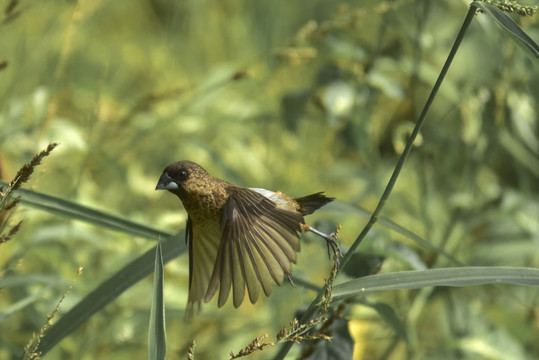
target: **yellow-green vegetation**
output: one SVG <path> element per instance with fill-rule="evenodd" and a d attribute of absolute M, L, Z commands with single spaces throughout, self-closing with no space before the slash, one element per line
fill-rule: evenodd
<path fill-rule="evenodd" d="M 168 359 L 284 358 L 353 359 L 539 359 L 539 117 L 538 113 L 539 65 L 537 1 L 489 1 L 471 4 L 454 0 L 341 1 L 309 0 L 290 1 L 104 0 L 49 1 L 9 0 L 0 1 L 0 178 L 2 182 L 0 222 L 0 358 L 26 358 L 77 359 L 135 359 L 168 355 Z M 329 256 L 324 240 L 304 234 L 298 264 L 293 269 L 294 288 L 286 282 L 254 305 L 246 303 L 236 310 L 230 303 L 219 309 L 213 300 L 186 323 L 188 264 L 184 236 L 186 214 L 176 198 L 153 190 L 164 167 L 177 160 L 194 160 L 215 176 L 243 186 L 262 187 L 300 196 L 321 191 L 338 199 L 306 219 L 328 234 L 339 227 L 340 267 Z M 454 43 L 460 45 L 440 87 L 435 85 Z M 431 104 L 419 133 L 414 131 L 426 103 Z M 157 241 L 162 241 L 162 262 L 155 252 Z M 394 187 L 386 187 L 393 173 Z"/>

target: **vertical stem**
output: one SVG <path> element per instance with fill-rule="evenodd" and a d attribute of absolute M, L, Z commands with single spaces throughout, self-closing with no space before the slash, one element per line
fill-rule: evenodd
<path fill-rule="evenodd" d="M 427 113 L 431 106 L 455 56 L 467 29 L 471 23 L 476 11 L 476 7 L 471 6 L 445 63 L 421 113 L 407 143 L 405 148 L 396 166 L 380 200 L 368 223 L 345 255 L 341 263 L 341 268 L 345 266 L 356 249 L 374 224 L 378 219 L 380 213 L 391 193 L 404 164 L 412 148 L 414 142 L 419 132 L 426 117 Z"/>
<path fill-rule="evenodd" d="M 468 28 L 471 23 L 477 9 L 473 4 L 469 10 L 444 65 L 432 90 L 413 130 L 402 154 L 382 195 L 378 204 L 369 221 L 354 242 L 342 260 L 339 271 L 345 267 L 356 249 L 378 219 L 379 215 L 391 193 L 397 180 L 403 166 L 412 148 L 414 142 L 419 132 L 428 112 L 456 54 L 461 43 Z M 300 323 L 304 323 L 309 319 L 313 317 L 325 291 L 327 286 L 324 286 L 318 294 L 300 320 Z M 283 344 L 274 358 L 276 360 L 280 360 L 284 359 L 292 345 L 291 341 Z"/>

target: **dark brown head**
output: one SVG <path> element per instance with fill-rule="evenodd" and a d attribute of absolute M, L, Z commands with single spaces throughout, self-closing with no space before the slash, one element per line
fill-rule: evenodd
<path fill-rule="evenodd" d="M 194 192 L 199 192 L 208 185 L 205 184 L 213 179 L 210 174 L 199 165 L 190 161 L 179 161 L 166 167 L 161 176 L 155 189 L 158 190 L 166 190 L 179 196 L 182 201 L 190 194 Z"/>

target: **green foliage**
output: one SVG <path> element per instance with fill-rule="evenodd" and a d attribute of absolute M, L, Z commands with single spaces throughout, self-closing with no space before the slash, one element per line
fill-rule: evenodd
<path fill-rule="evenodd" d="M 505 30 L 524 51 L 536 65 L 539 65 L 539 46 L 515 23 L 502 11 L 512 12 L 516 12 L 522 15 L 533 15 L 535 12 L 537 7 L 525 6 L 512 2 L 503 1 L 503 2 L 496 4 L 498 7 L 487 1 L 484 5 L 480 2 L 474 2 L 472 6 L 475 6 L 483 12 L 487 13 L 498 24 Z"/>
<path fill-rule="evenodd" d="M 0 102 L 2 198 L 0 260 L 0 358 L 40 352 L 52 358 L 111 359 L 140 358 L 162 343 L 166 331 L 168 358 L 226 358 L 231 349 L 241 349 L 252 358 L 299 356 L 305 358 L 349 358 L 353 346 L 354 358 L 526 359 L 539 356 L 537 309 L 539 214 L 539 143 L 537 107 L 537 17 L 508 17 L 502 10 L 530 16 L 535 6 L 510 2 L 473 2 L 461 34 L 456 37 L 467 8 L 455 1 L 333 2 L 322 1 L 216 2 L 154 0 L 146 2 L 80 0 L 76 2 L 5 1 L 0 35 Z M 185 214 L 177 200 L 152 190 L 165 165 L 182 158 L 196 161 L 217 176 L 242 185 L 279 189 L 295 197 L 322 190 L 340 200 L 306 219 L 329 232 L 338 224 L 341 250 L 358 249 L 342 260 L 339 273 L 328 260 L 324 243 L 306 234 L 294 273 L 296 287 L 284 286 L 254 306 L 218 308 L 211 302 L 189 323 L 183 322 L 188 283 L 183 228 Z M 12 194 L 21 198 L 14 203 L 7 194 L 20 166 L 53 141 L 60 144 L 35 170 L 27 185 Z M 301 343 L 272 346 L 258 334 L 279 334 L 283 331 Z M 436 80 L 456 38 L 460 45 L 442 83 Z M 83 264 L 85 275 L 70 287 L 71 274 Z M 155 240 L 162 240 L 162 262 L 156 257 Z M 424 123 L 409 140 L 419 117 Z M 385 187 L 394 171 L 392 186 Z"/>
<path fill-rule="evenodd" d="M 165 315 L 164 284 L 164 272 L 162 250 L 161 244 L 158 244 L 156 248 L 153 287 L 153 295 L 149 326 L 148 353 L 148 359 L 156 360 L 165 359 L 166 357 L 166 338 Z"/>

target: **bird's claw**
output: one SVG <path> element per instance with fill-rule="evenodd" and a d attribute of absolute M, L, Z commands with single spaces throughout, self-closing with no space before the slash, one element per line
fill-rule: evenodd
<path fill-rule="evenodd" d="M 343 256 L 343 255 L 337 242 L 336 239 L 338 239 L 338 231 L 330 233 L 325 239 L 326 239 L 327 248 L 328 252 L 328 256 L 330 259 L 334 257 L 338 266 L 340 263 L 338 258 Z"/>
<path fill-rule="evenodd" d="M 340 224 L 335 231 L 329 234 L 329 235 L 321 232 L 309 226 L 309 231 L 310 231 L 324 238 L 326 241 L 328 251 L 328 255 L 331 260 L 332 256 L 336 261 L 338 267 L 339 263 L 339 257 L 342 257 L 343 255 L 340 249 L 336 240 L 338 239 L 338 233 L 340 229 Z"/>
<path fill-rule="evenodd" d="M 294 286 L 295 288 L 295 285 L 290 275 L 289 274 L 285 274 L 285 276 L 293 288 Z"/>

